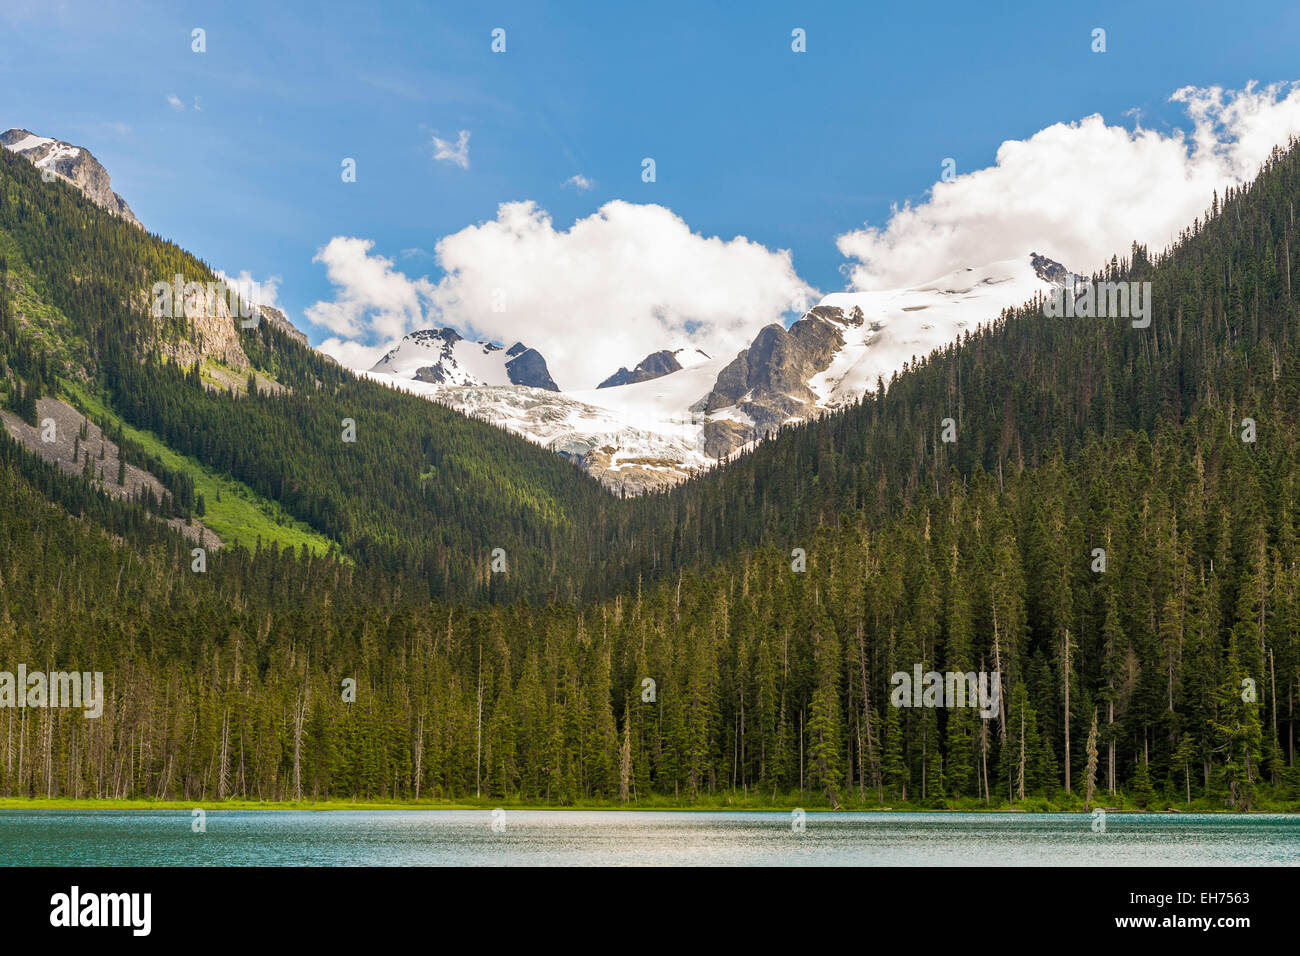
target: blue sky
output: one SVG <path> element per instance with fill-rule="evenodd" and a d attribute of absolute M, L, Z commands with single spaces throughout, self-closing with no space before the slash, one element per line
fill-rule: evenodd
<path fill-rule="evenodd" d="M 278 303 L 319 342 L 330 333 L 305 323 L 304 310 L 337 294 L 324 265 L 312 259 L 334 236 L 362 238 L 406 276 L 438 282 L 442 272 L 431 255 L 439 238 L 494 219 L 502 202 L 533 201 L 563 230 L 612 200 L 663 205 L 702 236 L 744 237 L 771 250 L 790 250 L 798 277 L 822 293 L 846 287 L 840 234 L 887 223 L 892 203 L 924 202 L 948 156 L 962 174 L 992 165 L 999 144 L 1099 112 L 1108 124 L 1162 130 L 1188 125 L 1185 110 L 1168 99 L 1175 89 L 1293 81 L 1300 8 L 1288 3 L 971 4 L 431 3 L 51 3 L 8 0 L 0 18 L 0 127 L 16 126 L 88 146 L 109 170 L 115 187 L 146 225 L 227 272 L 280 277 Z M 469 168 L 434 159 L 433 136 L 455 143 L 459 130 L 469 131 Z M 357 182 L 341 182 L 340 161 L 356 158 Z M 791 51 L 791 29 L 806 29 L 807 53 Z M 1106 53 L 1090 51 L 1092 28 L 1106 29 Z M 191 30 L 205 29 L 207 53 L 191 52 Z M 506 29 L 506 53 L 491 52 L 491 30 Z M 655 157 L 657 182 L 642 182 L 642 158 Z M 579 174 L 595 184 L 586 191 L 564 183 Z M 1075 193 L 1060 183 L 1062 204 Z"/>

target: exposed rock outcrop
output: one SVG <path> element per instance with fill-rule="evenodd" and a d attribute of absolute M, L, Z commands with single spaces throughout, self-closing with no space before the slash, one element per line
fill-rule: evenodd
<path fill-rule="evenodd" d="M 1044 281 L 1063 287 L 1067 286 L 1072 287 L 1077 282 L 1083 280 L 1082 276 L 1072 273 L 1061 263 L 1031 251 L 1030 258 L 1031 264 L 1037 276 Z"/>
<path fill-rule="evenodd" d="M 540 388 L 552 391 L 559 391 L 558 387 L 551 377 L 545 360 L 539 352 L 520 343 L 516 343 L 506 353 L 511 359 L 504 364 L 512 384 Z"/>
<path fill-rule="evenodd" d="M 292 338 L 304 345 L 308 345 L 308 339 L 305 333 L 296 328 L 282 311 L 273 307 L 260 305 L 256 307 L 261 318 L 273 327 L 285 333 Z"/>
<path fill-rule="evenodd" d="M 844 343 L 843 328 L 861 325 L 864 318 L 860 308 L 848 314 L 836 307 L 816 306 L 786 330 L 776 323 L 762 328 L 749 348 L 741 351 L 719 374 L 715 386 L 704 401 L 703 412 L 710 414 L 734 408 L 735 414 L 716 417 L 704 426 L 704 451 L 708 456 L 721 459 L 742 445 L 776 431 L 783 423 L 816 415 L 817 396 L 807 384 L 818 373 L 826 369 Z"/>
<path fill-rule="evenodd" d="M 672 350 L 662 350 L 651 354 L 644 359 L 632 370 L 622 367 L 596 387 L 600 388 L 615 387 L 650 380 L 680 370 L 682 367 Z"/>
<path fill-rule="evenodd" d="M 112 190 L 109 175 L 105 169 L 87 149 L 55 139 L 38 136 L 24 129 L 10 129 L 0 134 L 0 145 L 26 158 L 41 170 L 67 181 L 103 209 L 139 227 L 143 228 L 125 201 Z"/>

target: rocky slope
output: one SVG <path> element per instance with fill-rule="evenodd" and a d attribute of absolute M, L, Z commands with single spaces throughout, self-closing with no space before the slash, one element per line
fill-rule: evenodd
<path fill-rule="evenodd" d="M 113 498 L 137 499 L 145 488 L 160 500 L 167 492 L 152 473 L 133 464 L 120 463 L 120 448 L 95 424 L 66 402 L 50 398 L 37 399 L 37 428 L 29 425 L 12 412 L 0 409 L 0 426 L 23 446 L 70 475 L 85 475 L 101 490 Z M 194 543 L 211 550 L 222 547 L 222 540 L 196 517 L 187 522 L 180 518 L 172 518 L 167 523 Z"/>
<path fill-rule="evenodd" d="M 108 172 L 87 149 L 55 139 L 38 136 L 26 130 L 11 128 L 0 134 L 0 145 L 26 158 L 41 170 L 70 183 L 103 209 L 139 227 L 143 228 L 125 201 L 112 190 Z"/>
<path fill-rule="evenodd" d="M 292 324 L 282 310 L 272 307 L 258 305 L 256 308 L 261 319 L 273 327 L 278 329 L 304 345 L 308 344 L 308 337 Z"/>

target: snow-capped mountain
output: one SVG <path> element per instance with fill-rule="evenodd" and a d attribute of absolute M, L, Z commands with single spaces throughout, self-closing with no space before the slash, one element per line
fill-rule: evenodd
<path fill-rule="evenodd" d="M 717 462 L 705 455 L 700 437 L 706 419 L 699 407 L 726 359 L 712 359 L 660 377 L 629 385 L 563 393 L 540 388 L 511 385 L 439 385 L 407 375 L 401 376 L 373 370 L 362 375 L 438 401 L 462 413 L 507 428 L 574 461 L 613 490 L 634 494 L 671 485 Z"/>
<path fill-rule="evenodd" d="M 684 347 L 672 350 L 661 350 L 651 354 L 644 359 L 632 370 L 623 367 L 599 384 L 597 388 L 606 388 L 646 381 L 709 360 L 710 356 L 700 349 Z"/>
<path fill-rule="evenodd" d="M 0 135 L 0 145 L 24 157 L 44 172 L 54 175 L 72 184 L 99 206 L 137 226 L 141 226 L 125 201 L 112 190 L 109 174 L 87 149 L 52 138 L 38 136 L 26 130 L 10 128 Z"/>
<path fill-rule="evenodd" d="M 558 392 L 558 387 L 551 378 L 544 359 L 537 351 L 517 342 L 507 349 L 495 344 L 466 340 L 451 328 L 418 330 L 405 336 L 400 343 L 371 368 L 370 372 L 437 385 L 454 386 L 523 386 Z"/>
<path fill-rule="evenodd" d="M 414 333 L 365 374 L 448 405 L 465 414 L 498 424 L 572 459 L 612 489 L 633 494 L 666 487 L 731 456 L 786 424 L 811 418 L 855 402 L 907 365 L 1063 282 L 1072 274 L 1053 260 L 1037 255 L 959 270 L 917 286 L 893 290 L 830 294 L 787 329 L 775 323 L 762 329 L 748 348 L 733 356 L 710 358 L 697 350 L 680 349 L 655 352 L 633 370 L 622 369 L 595 389 L 565 392 L 512 378 L 499 346 L 468 342 L 447 328 Z M 657 371 L 672 363 L 680 368 Z"/>
<path fill-rule="evenodd" d="M 996 319 L 1004 308 L 1021 304 L 1054 286 L 1038 272 L 1055 263 L 1040 256 L 1035 260 L 1009 260 L 957 271 L 918 286 L 893 290 L 830 294 L 791 327 L 769 326 L 721 374 L 703 409 L 710 416 L 704 430 L 705 453 L 711 457 L 721 457 L 790 423 L 853 403 L 910 362 L 923 357 L 979 325 Z"/>

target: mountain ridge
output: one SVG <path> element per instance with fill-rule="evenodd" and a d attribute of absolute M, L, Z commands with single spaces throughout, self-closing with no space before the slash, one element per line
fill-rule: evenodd
<path fill-rule="evenodd" d="M 68 182 L 102 208 L 142 229 L 144 228 L 124 199 L 112 190 L 109 173 L 88 149 L 53 138 L 38 136 L 25 129 L 11 128 L 0 134 L 0 146 L 26 159 L 46 174 L 55 176 Z"/>
<path fill-rule="evenodd" d="M 709 360 L 710 356 L 700 350 L 683 347 L 674 350 L 664 349 L 650 354 L 632 369 L 623 367 L 597 385 L 598 389 L 642 382 L 678 371 L 684 367 L 682 359 L 687 358 L 687 365 Z"/>
<path fill-rule="evenodd" d="M 399 346 L 366 373 L 513 432 L 569 458 L 618 493 L 638 494 L 666 489 L 726 461 L 785 427 L 857 402 L 908 364 L 1055 286 L 1045 275 L 1067 275 L 1065 267 L 1035 252 L 1025 258 L 959 270 L 908 288 L 870 292 L 831 293 L 787 328 L 774 323 L 758 331 L 750 345 L 729 358 L 684 347 L 652 353 L 632 370 L 624 367 L 593 389 L 568 391 L 552 388 L 553 396 L 510 392 L 513 383 L 499 374 L 465 374 L 442 342 L 430 368 L 419 368 L 425 359 Z M 406 338 L 437 337 L 450 330 L 423 330 Z"/>
<path fill-rule="evenodd" d="M 415 381 L 436 385 L 478 386 L 515 385 L 558 392 L 559 388 L 551 377 L 544 358 L 537 351 L 517 342 L 508 348 L 489 342 L 470 341 L 452 328 L 428 328 L 409 333 L 392 349 L 366 371 L 399 377 L 409 377 Z"/>

